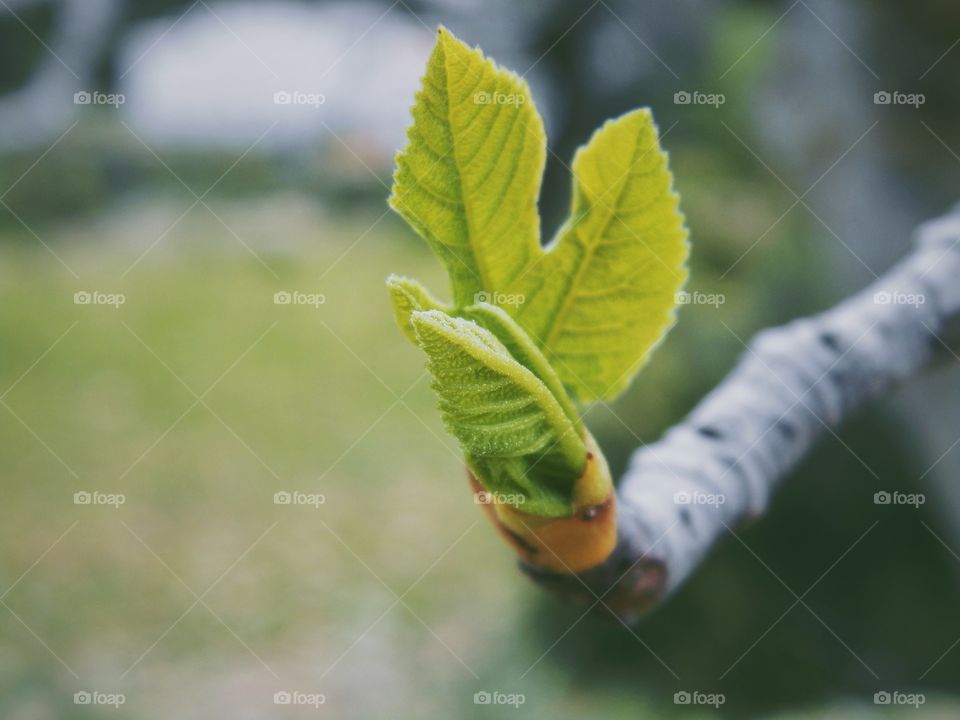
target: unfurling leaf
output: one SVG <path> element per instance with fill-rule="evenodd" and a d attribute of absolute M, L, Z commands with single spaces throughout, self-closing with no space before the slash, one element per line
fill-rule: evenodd
<path fill-rule="evenodd" d="M 582 437 L 551 392 L 535 374 L 515 360 L 501 341 L 491 332 L 466 319 L 452 317 L 438 310 L 414 311 L 411 318 L 419 346 L 427 353 L 445 424 L 460 442 L 470 466 L 489 490 L 519 498 L 517 505 L 526 512 L 547 516 L 564 516 L 571 514 L 573 486 L 586 464 L 586 450 Z"/>
<path fill-rule="evenodd" d="M 394 310 L 395 320 L 399 328 L 412 342 L 416 343 L 416 337 L 410 321 L 411 315 L 414 311 L 431 310 L 442 310 L 449 313 L 451 309 L 437 300 L 416 280 L 395 275 L 390 275 L 386 280 Z"/>
<path fill-rule="evenodd" d="M 463 309 L 463 315 L 493 333 L 504 345 L 513 358 L 535 374 L 546 386 L 560 404 L 568 418 L 579 432 L 583 431 L 582 421 L 566 393 L 559 378 L 546 358 L 519 325 L 502 308 L 483 302 Z"/>

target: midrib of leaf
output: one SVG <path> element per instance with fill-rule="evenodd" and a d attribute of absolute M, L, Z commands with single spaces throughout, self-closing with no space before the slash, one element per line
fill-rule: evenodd
<path fill-rule="evenodd" d="M 442 95 L 446 98 L 447 121 L 450 130 L 454 163 L 459 181 L 461 200 L 468 231 L 468 240 L 467 244 L 477 270 L 481 287 L 488 290 L 492 289 L 488 271 L 477 247 L 477 236 L 473 209 L 464 188 L 464 179 L 461 152 L 457 138 L 459 131 L 454 122 L 450 88 L 451 88 L 450 67 L 447 49 L 444 44 L 443 49 L 444 79 L 446 86 Z M 502 106 L 498 106 L 498 113 L 491 123 L 488 135 L 494 131 Z M 479 106 L 476 115 L 470 120 L 471 124 L 483 115 L 483 106 Z M 478 79 L 472 92 L 483 83 L 483 69 L 481 68 Z M 482 140 L 478 145 L 478 149 L 471 161 L 484 150 Z M 460 101 L 461 106 L 471 96 L 469 92 Z M 469 131 L 471 125 L 469 123 L 463 131 Z"/>
<path fill-rule="evenodd" d="M 486 225 L 490 224 L 492 217 L 496 215 L 497 209 L 504 198 L 511 189 L 512 182 L 508 181 L 504 185 L 496 200 L 492 205 L 494 209 L 491 217 L 486 219 Z M 512 180 L 515 174 L 522 155 L 522 145 L 521 152 L 514 153 L 513 166 L 509 176 Z M 515 111 L 511 122 L 506 134 L 508 143 L 519 116 L 521 112 Z M 489 171 L 478 184 L 485 183 L 496 170 L 500 158 L 492 163 Z M 500 117 L 502 110 L 498 110 L 498 114 L 491 125 L 490 135 L 496 130 L 495 126 Z M 526 140 L 526 133 L 524 132 L 521 137 L 524 147 Z M 514 222 L 518 222 L 521 216 L 518 215 Z M 490 290 L 490 286 L 484 285 L 485 289 Z M 503 148 L 506 149 L 507 145 L 506 143 Z"/>
<path fill-rule="evenodd" d="M 594 254 L 601 243 L 600 240 L 616 216 L 616 212 L 598 199 L 581 215 L 581 219 L 592 211 L 599 205 L 608 210 L 607 216 L 601 227 L 592 237 L 590 243 L 585 243 L 585 256 L 578 265 L 577 270 L 567 283 L 561 306 L 549 321 L 543 344 L 547 348 L 551 348 L 562 325 L 577 295 L 576 289 L 584 273 L 588 270 Z M 620 182 L 614 207 L 618 207 L 622 199 L 631 172 L 635 163 L 638 145 L 638 138 L 634 136 L 634 145 L 630 157 L 629 169 Z M 579 237 L 580 218 L 572 224 L 570 232 L 574 233 Z M 560 245 L 565 240 L 561 236 L 556 246 L 550 251 L 561 251 Z"/>

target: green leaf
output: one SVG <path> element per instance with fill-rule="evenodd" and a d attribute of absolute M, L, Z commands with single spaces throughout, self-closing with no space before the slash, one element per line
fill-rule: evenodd
<path fill-rule="evenodd" d="M 504 344 L 492 333 L 469 320 L 450 316 L 439 310 L 413 311 L 411 319 L 418 343 L 429 357 L 428 367 L 434 378 L 433 386 L 440 398 L 440 406 L 446 426 L 459 441 L 475 474 L 489 490 L 526 498 L 520 507 L 526 512 L 548 516 L 566 516 L 572 512 L 572 493 L 575 482 L 582 473 L 586 462 L 586 450 L 582 437 L 546 385 L 532 372 L 512 357 Z"/>
<path fill-rule="evenodd" d="M 576 155 L 573 165 L 574 185 L 570 216 L 550 248 L 510 285 L 494 290 L 526 297 L 514 316 L 541 347 L 565 385 L 580 402 L 612 398 L 622 392 L 673 323 L 677 295 L 686 279 L 687 233 L 665 154 L 660 147 L 656 128 L 649 110 L 641 109 L 607 122 Z"/>
<path fill-rule="evenodd" d="M 559 403 L 570 421 L 579 432 L 583 431 L 582 421 L 570 400 L 559 378 L 546 358 L 519 325 L 502 308 L 483 302 L 463 309 L 463 315 L 490 331 L 502 342 L 512 357 L 534 373 L 544 384 Z"/>
<path fill-rule="evenodd" d="M 415 280 L 391 274 L 387 279 L 386 283 L 389 290 L 397 325 L 410 340 L 416 344 L 417 340 L 410 319 L 412 312 L 416 311 L 436 309 L 451 313 L 452 309 L 435 299 L 420 283 Z"/>
<path fill-rule="evenodd" d="M 585 463 L 584 430 L 573 403 L 612 398 L 622 392 L 673 323 L 678 293 L 686 279 L 687 233 L 667 160 L 649 109 L 636 110 L 604 124 L 574 157 L 571 214 L 548 247 L 541 248 L 537 200 L 546 151 L 543 127 L 525 82 L 440 28 L 412 113 L 407 146 L 398 156 L 390 204 L 425 239 L 447 268 L 453 293 L 453 307 L 445 307 L 416 282 L 398 277 L 388 280 L 398 325 L 426 351 L 447 426 L 460 441 L 474 474 L 491 489 L 528 496 L 527 511 L 550 516 L 570 513 L 572 487 Z"/>
<path fill-rule="evenodd" d="M 544 161 L 545 141 L 542 124 L 524 81 L 498 66 L 441 28 L 414 107 L 408 147 L 398 155 L 391 205 L 425 238 L 449 270 L 455 307 L 461 309 L 483 297 L 511 295 L 524 301 L 505 308 L 543 352 L 570 393 L 580 402 L 613 398 L 624 390 L 673 323 L 676 297 L 686 278 L 687 235 L 670 171 L 649 110 L 636 110 L 606 123 L 574 157 L 572 206 L 569 218 L 546 251 L 540 247 L 537 198 Z"/>
<path fill-rule="evenodd" d="M 409 144 L 398 156 L 390 204 L 430 245 L 449 271 L 455 304 L 459 307 L 474 303 L 477 292 L 508 286 L 539 254 L 539 217 L 536 206 L 545 157 L 545 137 L 542 122 L 533 104 L 526 82 L 514 74 L 502 69 L 441 27 L 413 108 L 414 123 L 408 131 Z"/>

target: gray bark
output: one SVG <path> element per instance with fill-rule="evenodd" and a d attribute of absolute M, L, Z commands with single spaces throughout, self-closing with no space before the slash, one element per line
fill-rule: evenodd
<path fill-rule="evenodd" d="M 618 490 L 618 546 L 606 564 L 577 576 L 561 576 L 523 568 L 536 581 L 559 594 L 606 607 L 625 620 L 632 620 L 665 598 L 689 577 L 719 538 L 738 525 L 763 514 L 779 481 L 788 474 L 822 434 L 832 431 L 864 401 L 929 366 L 936 356 L 957 357 L 949 344 L 956 339 L 960 308 L 960 205 L 948 214 L 919 227 L 913 251 L 873 284 L 828 311 L 756 334 L 732 372 L 682 421 L 657 442 L 637 449 Z"/>

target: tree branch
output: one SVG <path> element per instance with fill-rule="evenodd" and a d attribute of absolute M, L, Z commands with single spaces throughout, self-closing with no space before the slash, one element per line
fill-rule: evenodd
<path fill-rule="evenodd" d="M 867 399 L 927 367 L 936 355 L 946 350 L 960 318 L 960 205 L 945 216 L 922 225 L 916 232 L 916 248 L 874 284 L 824 313 L 761 332 L 754 337 L 734 369 L 682 422 L 670 429 L 660 441 L 637 450 L 618 489 L 619 544 L 605 564 L 579 575 L 557 575 L 522 566 L 527 575 L 554 592 L 590 604 L 599 602 L 628 622 L 660 602 L 686 580 L 725 531 L 763 513 L 779 480 L 789 473 L 824 431 L 830 432 Z"/>

